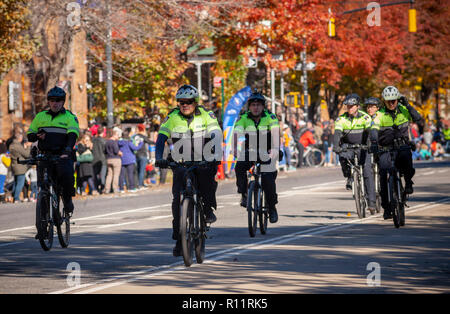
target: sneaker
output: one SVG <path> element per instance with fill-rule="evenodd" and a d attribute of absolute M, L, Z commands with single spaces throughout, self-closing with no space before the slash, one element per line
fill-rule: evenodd
<path fill-rule="evenodd" d="M 352 190 L 352 186 L 353 180 L 352 178 L 348 178 L 346 184 L 346 190 Z"/>
<path fill-rule="evenodd" d="M 241 200 L 240 202 L 240 206 L 245 207 L 243 208 L 247 208 L 247 194 L 242 194 Z"/>
<path fill-rule="evenodd" d="M 173 256 L 176 257 L 182 256 L 182 247 L 181 242 L 182 241 L 178 240 L 177 239 L 175 247 L 173 249 Z"/>
<path fill-rule="evenodd" d="M 288 172 L 291 172 L 296 171 L 296 167 L 291 166 L 288 168 Z"/>
<path fill-rule="evenodd" d="M 408 194 L 412 194 L 413 192 L 413 183 L 410 179 L 410 181 L 407 181 L 405 185 L 405 193 Z"/>
<path fill-rule="evenodd" d="M 206 223 L 212 223 L 216 222 L 217 218 L 213 212 L 212 208 L 210 211 L 205 214 L 205 219 Z"/>
<path fill-rule="evenodd" d="M 270 223 L 276 223 L 278 220 L 278 216 L 276 208 L 275 207 L 271 209 L 269 209 L 269 219 Z"/>

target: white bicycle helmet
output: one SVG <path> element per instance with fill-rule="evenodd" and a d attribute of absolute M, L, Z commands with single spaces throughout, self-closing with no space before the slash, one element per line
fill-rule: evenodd
<path fill-rule="evenodd" d="M 199 94 L 197 89 L 193 86 L 191 85 L 182 85 L 178 90 L 176 94 L 176 99 L 193 99 L 197 101 L 198 101 Z"/>
<path fill-rule="evenodd" d="M 386 101 L 399 99 L 401 95 L 400 95 L 399 91 L 396 87 L 392 86 L 388 86 L 383 90 L 382 94 L 382 98 Z"/>

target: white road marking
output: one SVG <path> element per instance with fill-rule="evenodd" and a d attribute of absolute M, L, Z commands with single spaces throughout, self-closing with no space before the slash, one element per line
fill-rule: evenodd
<path fill-rule="evenodd" d="M 253 244 L 249 244 L 219 251 L 206 255 L 205 259 L 205 263 L 212 263 L 232 256 L 241 254 L 251 250 L 263 249 L 272 246 L 290 242 L 297 239 L 309 237 L 319 234 L 346 228 L 348 228 L 356 224 L 364 223 L 375 218 L 379 218 L 383 214 L 378 214 L 362 219 L 357 219 L 337 224 L 333 224 L 309 229 L 289 234 L 272 239 L 264 240 Z M 76 294 L 83 294 L 92 293 L 116 286 L 169 273 L 179 270 L 186 270 L 182 261 L 179 262 L 160 266 L 145 270 L 117 276 L 91 283 L 53 292 L 50 294 L 60 294 L 91 287 L 93 288 L 86 290 L 76 292 Z M 414 206 L 405 211 L 410 213 L 439 206 L 443 203 L 450 201 L 450 196 L 439 200 Z M 201 267 L 201 264 L 194 264 L 190 267 Z M 115 280 L 121 280 L 117 282 L 110 283 L 105 285 L 104 284 Z M 120 279 L 129 277 L 124 280 Z"/>
<path fill-rule="evenodd" d="M 116 227 L 121 226 L 133 224 L 139 223 L 139 221 L 132 221 L 130 222 L 114 224 L 110 224 L 98 227 L 96 228 L 99 229 L 103 229 Z"/>

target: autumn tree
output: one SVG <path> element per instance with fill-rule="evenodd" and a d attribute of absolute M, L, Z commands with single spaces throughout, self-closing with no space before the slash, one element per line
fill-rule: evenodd
<path fill-rule="evenodd" d="M 0 0 L 0 84 L 4 75 L 22 60 L 29 60 L 37 47 L 37 42 L 25 32 L 31 26 L 30 17 L 30 11 L 26 0 Z"/>

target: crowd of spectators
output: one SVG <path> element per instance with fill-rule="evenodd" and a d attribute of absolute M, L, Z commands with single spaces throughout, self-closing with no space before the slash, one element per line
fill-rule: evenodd
<path fill-rule="evenodd" d="M 157 127 L 142 124 L 122 125 L 109 129 L 102 125 L 94 124 L 81 132 L 76 147 L 76 156 L 75 169 L 77 194 L 82 195 L 115 194 L 122 193 L 134 193 L 152 186 L 165 183 L 168 169 L 155 169 L 154 164 L 154 147 L 157 135 Z M 13 136 L 7 140 L 0 139 L 0 202 L 13 202 L 36 201 L 37 187 L 37 175 L 35 166 L 31 167 L 17 163 L 17 158 L 24 159 L 29 157 L 32 143 L 27 142 L 22 129 L 16 129 Z M 312 145 L 322 150 L 325 157 L 324 167 L 337 166 L 339 162 L 338 158 L 333 151 L 334 120 L 313 123 L 298 120 L 293 116 L 280 123 L 282 146 L 284 153 L 285 170 L 292 171 L 305 166 L 302 157 L 307 147 Z M 450 125 L 441 121 L 436 125 L 429 123 L 423 127 L 423 132 L 420 132 L 418 125 L 412 124 L 410 136 L 416 147 L 413 153 L 413 160 L 440 160 L 444 157 L 450 156 Z M 296 153 L 296 163 L 291 160 Z"/>

